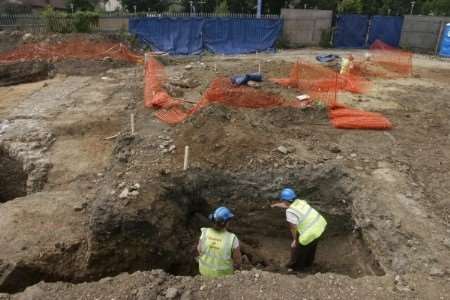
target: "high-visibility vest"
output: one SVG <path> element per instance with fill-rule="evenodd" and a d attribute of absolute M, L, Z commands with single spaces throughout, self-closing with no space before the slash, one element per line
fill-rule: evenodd
<path fill-rule="evenodd" d="M 304 200 L 297 199 L 288 207 L 293 210 L 293 211 L 298 218 L 299 222 L 297 226 L 297 229 L 299 233 L 299 243 L 302 245 L 307 245 L 315 240 L 321 236 L 325 229 L 327 224 L 326 220 L 313 208 Z"/>
<path fill-rule="evenodd" d="M 201 228 L 202 234 L 200 244 L 199 271 L 201 275 L 208 277 L 218 277 L 233 274 L 234 270 L 232 256 L 232 249 L 233 241 L 236 236 L 226 230 L 218 231 L 211 228 Z"/>
<path fill-rule="evenodd" d="M 353 67 L 353 63 L 350 59 L 346 58 L 343 58 L 341 63 L 341 67 L 340 74 L 348 74 Z"/>

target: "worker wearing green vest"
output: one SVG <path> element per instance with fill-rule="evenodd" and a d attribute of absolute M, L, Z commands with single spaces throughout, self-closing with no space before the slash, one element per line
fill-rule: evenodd
<path fill-rule="evenodd" d="M 197 249 L 198 253 L 199 271 L 201 275 L 208 277 L 218 277 L 233 274 L 235 269 L 240 269 L 241 265 L 241 254 L 239 245 L 239 241 L 235 234 L 231 233 L 227 229 L 229 222 L 234 216 L 228 208 L 224 207 L 219 207 L 208 217 L 213 223 L 213 228 L 201 228 L 201 234 Z"/>
<path fill-rule="evenodd" d="M 289 188 L 286 188 L 281 191 L 280 198 L 280 202 L 271 205 L 271 207 L 280 207 L 286 209 L 286 218 L 292 235 L 291 252 L 291 258 L 286 267 L 299 271 L 308 267 L 312 266 L 314 260 L 316 249 L 319 239 L 325 230 L 327 223 L 323 216 L 313 208 L 304 200 L 298 199 L 295 191 Z"/>

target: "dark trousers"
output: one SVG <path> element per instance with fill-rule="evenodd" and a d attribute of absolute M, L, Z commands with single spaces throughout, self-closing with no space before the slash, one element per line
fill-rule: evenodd
<path fill-rule="evenodd" d="M 319 239 L 316 240 L 305 246 L 299 244 L 296 248 L 291 248 L 291 256 L 290 267 L 297 271 L 301 271 L 306 268 L 311 267 L 314 261 L 317 246 Z"/>

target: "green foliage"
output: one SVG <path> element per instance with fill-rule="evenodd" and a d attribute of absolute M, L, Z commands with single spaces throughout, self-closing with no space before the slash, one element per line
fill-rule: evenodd
<path fill-rule="evenodd" d="M 343 1 L 338 4 L 338 11 L 344 13 L 362 13 L 363 11 L 363 4 L 361 0 L 341 0 Z"/>
<path fill-rule="evenodd" d="M 442 16 L 450 16 L 450 1 L 448 0 L 428 0 L 430 1 L 425 1 L 425 2 L 422 7 L 422 13 L 427 14 Z"/>
<path fill-rule="evenodd" d="M 319 42 L 319 46 L 325 48 L 331 48 L 331 30 L 327 29 L 321 31 L 321 37 Z"/>
<path fill-rule="evenodd" d="M 224 0 L 216 7 L 215 12 L 215 13 L 220 14 L 226 14 L 230 13 L 230 11 L 228 5 L 227 0 Z"/>
<path fill-rule="evenodd" d="M 64 12 L 59 12 L 54 10 L 52 6 L 48 5 L 46 9 L 42 11 L 42 17 L 44 18 L 45 24 L 47 31 L 51 32 L 60 33 L 69 33 L 73 31 L 73 24 L 71 16 Z"/>
<path fill-rule="evenodd" d="M 90 11 L 94 10 L 95 7 L 94 6 L 90 0 L 65 0 L 65 4 L 66 8 L 70 10 L 71 8 L 71 4 L 73 4 L 74 11 Z"/>
<path fill-rule="evenodd" d="M 99 14 L 95 12 L 87 11 L 77 11 L 77 12 L 73 14 L 73 26 L 76 32 L 81 32 L 83 33 L 90 32 L 92 27 L 94 26 L 98 26 L 99 18 Z"/>
<path fill-rule="evenodd" d="M 169 5 L 168 10 L 171 13 L 180 13 L 185 11 L 185 7 L 181 4 L 179 3 L 173 3 Z"/>
<path fill-rule="evenodd" d="M 63 12 L 56 11 L 49 5 L 42 13 L 43 18 L 46 26 L 47 31 L 52 32 L 59 33 L 82 32 L 90 32 L 92 27 L 98 25 L 99 17 L 98 13 L 94 12 L 86 11 L 78 11 L 74 14 L 70 14 Z"/>

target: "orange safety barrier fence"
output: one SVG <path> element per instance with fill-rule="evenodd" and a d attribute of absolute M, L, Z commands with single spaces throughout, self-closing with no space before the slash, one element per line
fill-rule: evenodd
<path fill-rule="evenodd" d="M 53 43 L 51 44 L 47 42 L 33 43 L 25 44 L 16 49 L 6 52 L 0 53 L 0 63 L 6 63 L 35 60 L 43 60 L 56 61 L 64 59 L 80 59 L 84 60 L 103 59 L 108 57 L 114 60 L 128 61 L 134 63 L 143 63 L 143 57 L 130 51 L 124 44 L 104 41 L 95 41 L 84 38 L 74 38 L 69 40 Z"/>
<path fill-rule="evenodd" d="M 223 77 L 219 77 L 213 80 L 199 101 L 190 109 L 184 109 L 182 105 L 183 99 L 175 99 L 166 92 L 164 85 L 167 80 L 163 65 L 151 56 L 146 63 L 145 72 L 144 106 L 159 109 L 155 114 L 159 119 L 169 124 L 176 124 L 181 122 L 194 113 L 206 106 L 212 104 L 221 104 L 235 107 L 250 108 L 298 107 L 302 105 L 299 101 L 295 100 L 288 101 L 277 95 L 259 90 L 246 86 L 236 86 L 232 84 L 229 78 Z"/>
<path fill-rule="evenodd" d="M 284 78 L 270 79 L 274 82 L 287 87 L 294 87 L 303 90 L 322 92 L 327 92 L 348 91 L 354 93 L 366 93 L 370 86 L 369 81 L 355 74 L 339 74 L 333 70 L 321 65 L 302 62 L 298 61 L 293 67 L 288 78 Z"/>
<path fill-rule="evenodd" d="M 246 86 L 236 86 L 232 84 L 230 79 L 225 77 L 219 77 L 214 80 L 204 94 L 203 101 L 207 103 L 219 103 L 230 106 L 248 108 L 263 108 L 286 107 L 286 106 L 293 107 L 300 107 L 300 104 L 298 100 L 289 101 L 275 94 L 259 90 Z"/>
<path fill-rule="evenodd" d="M 390 121 L 382 115 L 378 113 L 368 112 L 352 108 L 335 106 L 329 110 L 329 116 L 330 120 L 334 127 L 344 129 L 389 129 L 393 127 Z"/>
<path fill-rule="evenodd" d="M 168 94 L 164 87 L 167 80 L 167 76 L 164 70 L 164 66 L 151 56 L 145 65 L 145 81 L 144 100 L 145 106 L 159 109 L 155 114 L 159 119 L 169 124 L 176 124 L 182 122 L 191 115 L 207 105 L 218 103 L 231 106 L 247 108 L 302 107 L 301 102 L 296 100 L 287 100 L 277 95 L 259 90 L 246 86 L 234 86 L 228 77 L 219 77 L 213 80 L 201 98 L 192 109 L 184 109 L 182 99 L 175 99 Z M 354 91 L 360 93 L 368 89 L 368 82 L 356 75 L 348 76 L 343 76 L 328 68 L 299 61 L 295 63 L 288 78 L 274 79 L 272 80 L 284 86 L 294 87 L 307 94 L 314 100 L 322 102 L 328 107 L 330 120 L 334 127 L 350 129 L 388 129 L 392 127 L 390 121 L 379 113 L 373 113 L 346 107 L 337 102 L 338 90 Z"/>
<path fill-rule="evenodd" d="M 313 100 L 321 102 L 326 105 L 329 110 L 329 118 L 334 127 L 338 128 L 353 129 L 388 129 L 393 127 L 389 120 L 380 114 L 368 112 L 351 108 L 347 108 L 338 102 L 338 91 L 349 91 L 355 93 L 363 93 L 367 91 L 369 86 L 369 82 L 360 76 L 353 74 L 342 75 L 333 70 L 320 65 L 298 61 L 293 66 L 288 78 L 274 79 L 271 80 L 284 86 L 295 87 L 301 92 L 309 95 Z"/>
<path fill-rule="evenodd" d="M 364 57 L 355 58 L 354 67 L 351 71 L 352 74 L 364 77 L 387 78 L 392 78 L 407 77 L 412 75 L 412 60 L 413 54 L 410 52 L 402 50 L 392 47 L 385 43 L 377 39 L 371 46 Z"/>

